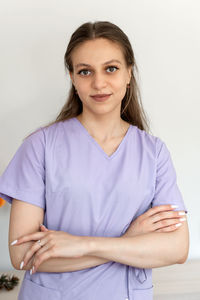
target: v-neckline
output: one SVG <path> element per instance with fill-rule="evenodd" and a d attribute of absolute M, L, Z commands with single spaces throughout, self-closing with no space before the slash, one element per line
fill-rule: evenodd
<path fill-rule="evenodd" d="M 122 139 L 116 150 L 110 155 L 107 154 L 96 140 L 90 135 L 88 131 L 82 123 L 75 117 L 73 119 L 79 126 L 82 130 L 89 138 L 98 149 L 104 156 L 106 158 L 109 160 L 113 158 L 119 152 L 126 140 L 128 136 L 128 135 L 132 128 L 132 124 L 131 123 L 129 127 L 126 132 L 126 133 Z"/>

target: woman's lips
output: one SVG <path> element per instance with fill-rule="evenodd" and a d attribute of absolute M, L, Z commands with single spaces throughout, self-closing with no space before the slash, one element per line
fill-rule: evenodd
<path fill-rule="evenodd" d="M 91 96 L 94 100 L 98 102 L 102 102 L 108 99 L 111 95 L 107 95 L 105 96 Z"/>

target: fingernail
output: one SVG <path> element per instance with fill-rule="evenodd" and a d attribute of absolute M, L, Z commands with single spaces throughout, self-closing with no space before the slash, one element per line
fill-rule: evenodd
<path fill-rule="evenodd" d="M 178 227 L 182 225 L 182 223 L 179 223 L 175 224 L 176 227 Z"/>
<path fill-rule="evenodd" d="M 171 205 L 172 208 L 178 208 L 178 205 Z"/>
<path fill-rule="evenodd" d="M 22 261 L 20 265 L 20 269 L 22 269 L 24 265 L 24 261 Z"/>
<path fill-rule="evenodd" d="M 45 228 L 45 225 L 44 224 L 40 224 L 40 226 L 44 226 Z"/>
<path fill-rule="evenodd" d="M 181 218 L 178 220 L 183 221 L 187 220 L 185 219 L 187 218 Z"/>
<path fill-rule="evenodd" d="M 19 240 L 15 240 L 9 245 L 13 245 L 17 243 L 18 241 Z"/>
<path fill-rule="evenodd" d="M 181 215 L 185 215 L 185 212 L 180 212 L 177 214 Z"/>

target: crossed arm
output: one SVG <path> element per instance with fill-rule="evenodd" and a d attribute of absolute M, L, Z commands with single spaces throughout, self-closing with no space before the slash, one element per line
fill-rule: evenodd
<path fill-rule="evenodd" d="M 78 258 L 51 258 L 43 262 L 38 268 L 37 272 L 70 272 L 92 267 L 112 261 L 141 268 L 152 268 L 175 264 L 178 263 L 184 263 L 187 259 L 189 247 L 189 232 L 187 222 L 186 220 L 176 231 L 163 233 L 155 232 L 129 237 L 84 237 L 89 254 Z M 12 241 L 23 235 L 29 234 L 38 230 L 39 224 L 43 222 L 43 209 L 33 205 L 14 199 L 11 208 L 9 234 L 9 248 L 11 260 L 14 267 L 19 270 L 20 263 L 28 250 L 34 242 L 33 241 L 22 244 L 15 247 L 10 246 L 11 241 Z M 26 270 L 30 270 L 33 262 L 33 257 L 24 268 Z"/>

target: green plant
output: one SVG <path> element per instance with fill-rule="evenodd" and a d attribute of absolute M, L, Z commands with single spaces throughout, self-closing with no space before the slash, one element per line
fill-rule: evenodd
<path fill-rule="evenodd" d="M 19 278 L 13 275 L 12 277 L 7 275 L 8 274 L 2 274 L 0 278 L 0 289 L 4 288 L 8 290 L 12 290 L 19 282 Z"/>

